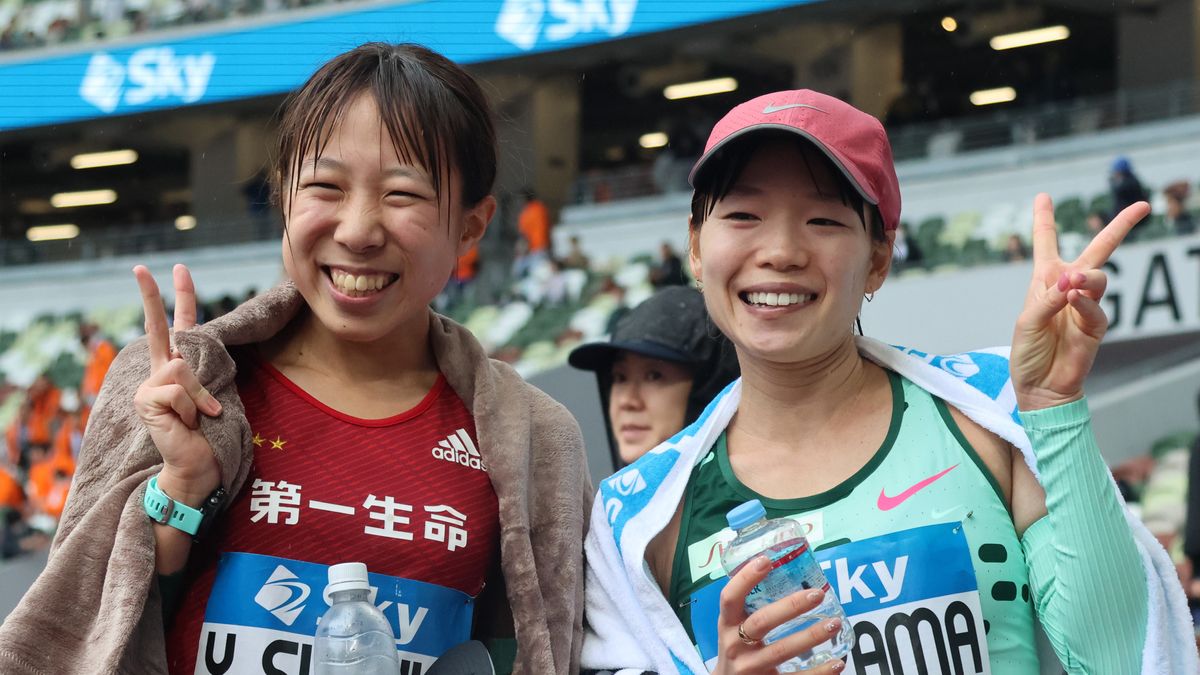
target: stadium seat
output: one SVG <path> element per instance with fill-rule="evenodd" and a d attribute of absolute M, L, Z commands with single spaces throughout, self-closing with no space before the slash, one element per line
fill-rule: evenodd
<path fill-rule="evenodd" d="M 953 249 L 962 249 L 968 240 L 974 237 L 975 231 L 979 226 L 982 220 L 982 214 L 977 211 L 964 211 L 956 214 L 948 221 L 940 237 L 941 242 Z"/>
<path fill-rule="evenodd" d="M 1082 233 L 1086 232 L 1086 214 L 1082 199 L 1074 196 L 1057 202 L 1055 206 L 1055 220 L 1060 232 L 1077 232 Z"/>

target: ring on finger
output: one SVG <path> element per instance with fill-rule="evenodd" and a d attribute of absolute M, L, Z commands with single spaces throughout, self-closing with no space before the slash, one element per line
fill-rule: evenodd
<path fill-rule="evenodd" d="M 761 639 L 751 637 L 744 632 L 744 622 L 738 624 L 738 638 L 745 644 L 751 646 L 756 646 L 761 644 Z"/>

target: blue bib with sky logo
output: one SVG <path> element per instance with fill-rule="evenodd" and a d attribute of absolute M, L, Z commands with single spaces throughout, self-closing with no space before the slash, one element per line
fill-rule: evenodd
<path fill-rule="evenodd" d="M 324 591 L 328 578 L 328 566 L 255 554 L 227 553 L 221 556 L 201 631 L 195 673 L 207 675 L 258 673 L 265 675 L 308 675 L 313 669 L 313 644 L 318 622 L 329 606 Z M 474 600 L 465 593 L 442 586 L 370 572 L 371 600 L 387 618 L 394 632 L 403 674 L 420 675 L 446 650 L 470 638 Z"/>

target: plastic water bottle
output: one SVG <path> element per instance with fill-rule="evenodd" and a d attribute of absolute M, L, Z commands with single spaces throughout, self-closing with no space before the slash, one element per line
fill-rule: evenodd
<path fill-rule="evenodd" d="M 773 602 L 805 589 L 824 589 L 826 593 L 820 605 L 812 610 L 778 626 L 761 638 L 767 644 L 807 628 L 817 622 L 825 622 L 836 618 L 842 621 L 842 629 L 829 640 L 785 662 L 778 667 L 778 672 L 794 672 L 815 667 L 830 660 L 843 658 L 855 643 L 853 629 L 814 556 L 797 523 L 787 518 L 767 520 L 765 509 L 759 500 L 751 500 L 731 510 L 727 515 L 728 524 L 737 534 L 721 554 L 722 565 L 731 578 L 746 564 L 761 553 L 772 561 L 772 567 L 765 579 L 753 588 L 747 596 L 745 604 L 747 613 L 751 613 Z"/>
<path fill-rule="evenodd" d="M 314 656 L 315 667 L 314 675 L 400 675 L 400 669 L 395 639 L 390 624 L 379 609 L 369 601 L 370 589 L 365 563 L 351 562 L 329 567 L 327 593 L 331 605 L 320 620 L 316 634 Z"/>

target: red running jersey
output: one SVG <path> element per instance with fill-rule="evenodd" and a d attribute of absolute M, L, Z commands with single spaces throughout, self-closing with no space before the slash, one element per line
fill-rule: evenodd
<path fill-rule="evenodd" d="M 414 409 L 384 420 L 363 420 L 335 411 L 309 395 L 272 366 L 253 359 L 239 359 L 238 387 L 254 437 L 254 461 L 245 485 L 204 540 L 193 548 L 187 571 L 188 584 L 166 637 L 171 675 L 193 674 L 205 612 L 221 553 L 243 552 L 330 565 L 350 561 L 364 562 L 370 571 L 435 584 L 477 596 L 498 556 L 498 501 L 476 447 L 473 418 L 441 375 L 428 395 Z"/>

